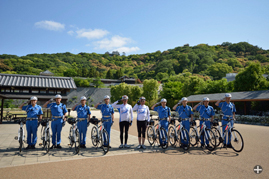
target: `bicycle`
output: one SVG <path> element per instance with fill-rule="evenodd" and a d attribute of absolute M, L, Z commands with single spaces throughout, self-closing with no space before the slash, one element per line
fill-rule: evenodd
<path fill-rule="evenodd" d="M 41 137 L 42 143 L 39 143 L 39 146 L 43 146 L 43 150 L 44 148 L 47 154 L 48 153 L 50 149 L 50 143 L 51 137 L 49 123 L 50 119 L 49 118 L 45 118 L 40 121 L 40 122 L 42 126 L 41 131 Z"/>
<path fill-rule="evenodd" d="M 3 121 L 4 120 L 8 121 L 6 122 L 11 121 L 12 115 L 9 111 L 7 111 L 5 117 L 3 117 Z"/>
<path fill-rule="evenodd" d="M 199 133 L 197 128 L 196 123 L 194 120 L 192 123 L 192 127 L 190 127 L 189 138 L 190 136 L 190 144 L 193 146 L 198 145 L 198 143 L 199 141 L 201 145 L 201 141 L 200 138 L 201 134 L 204 134 L 204 140 L 205 146 L 209 151 L 213 151 L 216 147 L 216 138 L 212 130 L 207 127 L 205 123 L 206 119 L 204 118 L 201 119 L 202 122 L 201 127 Z M 206 144 L 207 142 L 205 141 L 208 141 L 208 144 Z M 198 127 L 200 127 L 199 125 Z"/>
<path fill-rule="evenodd" d="M 242 135 L 235 129 L 231 125 L 231 120 L 233 120 L 232 116 L 226 116 L 228 117 L 227 119 L 228 123 L 225 125 L 220 126 L 218 120 L 213 121 L 213 126 L 212 131 L 215 133 L 217 141 L 217 146 L 219 146 L 221 142 L 222 143 L 222 147 L 220 148 L 224 148 L 224 143 L 223 143 L 226 136 L 226 144 L 228 143 L 228 139 L 231 138 L 231 143 L 232 149 L 236 152 L 240 152 L 242 151 L 244 147 L 244 143 Z M 225 130 L 222 134 L 221 129 L 221 127 L 226 126 L 225 129 Z M 237 149 L 236 143 L 237 144 L 239 144 Z M 227 144 L 225 148 L 227 149 Z M 241 139 L 241 143 L 240 141 Z"/>
<path fill-rule="evenodd" d="M 18 131 L 18 136 L 14 136 L 16 137 L 13 139 L 18 140 L 19 144 L 19 152 L 23 151 L 22 150 L 23 142 L 25 142 L 25 138 L 24 129 L 23 127 L 25 123 L 26 125 L 26 118 L 21 118 L 17 121 L 20 126 L 20 127 Z"/>
<path fill-rule="evenodd" d="M 159 117 L 156 119 L 152 119 L 152 115 L 150 115 L 151 118 L 148 129 L 147 130 L 147 134 L 148 142 L 149 142 L 151 146 L 159 143 L 162 148 L 165 149 L 168 147 L 168 143 L 167 134 L 166 130 L 161 126 L 160 121 L 165 119 L 160 119 Z M 158 124 L 157 123 L 154 127 L 154 120 L 159 121 Z M 162 143 L 160 142 L 163 141 Z"/>
<path fill-rule="evenodd" d="M 190 147 L 190 141 L 189 132 L 183 127 L 182 120 L 183 120 L 182 118 L 178 118 L 179 123 L 177 126 L 175 123 L 175 115 L 173 115 L 171 120 L 171 124 L 172 124 L 169 128 L 168 133 L 169 139 L 169 144 L 170 142 L 171 146 L 176 147 L 176 143 L 178 142 L 180 147 L 181 145 L 181 139 L 185 142 L 183 143 L 187 143 L 186 148 L 184 147 L 183 149 L 186 151 L 188 151 Z M 189 118 L 188 118 L 184 120 L 189 120 Z"/>
<path fill-rule="evenodd" d="M 68 117 L 67 122 L 71 125 L 68 138 L 69 140 L 69 144 L 68 144 L 71 150 L 74 144 L 75 147 L 75 153 L 78 154 L 80 150 L 80 141 L 79 130 L 77 126 L 77 122 L 80 121 L 76 118 L 69 118 Z"/>
<path fill-rule="evenodd" d="M 104 119 L 99 120 L 94 116 L 90 119 L 90 123 L 94 124 L 91 131 L 91 136 L 93 147 L 94 145 L 97 149 L 99 147 L 103 149 L 105 155 L 109 150 L 109 137 L 108 133 L 105 129 L 103 124 L 103 120 Z M 101 122 L 102 122 L 102 124 L 100 125 L 97 124 Z"/>

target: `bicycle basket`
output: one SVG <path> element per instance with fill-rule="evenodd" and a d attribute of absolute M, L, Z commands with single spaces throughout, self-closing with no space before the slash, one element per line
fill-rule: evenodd
<path fill-rule="evenodd" d="M 76 123 L 76 119 L 74 118 L 68 118 L 67 121 L 70 125 L 74 125 L 72 124 Z"/>
<path fill-rule="evenodd" d="M 192 126 L 196 126 L 196 121 L 194 119 L 191 123 Z"/>
<path fill-rule="evenodd" d="M 153 125 L 152 126 L 154 125 L 154 120 L 150 120 L 149 125 Z"/>
<path fill-rule="evenodd" d="M 212 124 L 214 125 L 212 126 L 218 126 L 219 124 L 217 120 L 213 120 Z"/>
<path fill-rule="evenodd" d="M 171 119 L 171 120 L 170 124 L 174 125 L 175 123 L 175 119 Z"/>
<path fill-rule="evenodd" d="M 21 118 L 17 121 L 18 123 L 19 125 L 22 121 L 23 124 L 26 124 L 26 118 Z"/>
<path fill-rule="evenodd" d="M 90 124 L 91 122 L 92 124 L 97 125 L 98 124 L 98 120 L 97 117 L 96 119 L 94 115 L 90 120 Z"/>
<path fill-rule="evenodd" d="M 42 119 L 41 121 L 41 125 L 45 127 L 46 127 L 48 120 L 49 119 L 44 118 L 46 119 Z"/>

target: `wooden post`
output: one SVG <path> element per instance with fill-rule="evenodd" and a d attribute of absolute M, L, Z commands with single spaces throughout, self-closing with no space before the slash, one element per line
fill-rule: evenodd
<path fill-rule="evenodd" d="M 246 106 L 246 101 L 244 101 L 244 114 L 245 116 L 247 111 Z"/>
<path fill-rule="evenodd" d="M 2 124 L 3 114 L 3 110 L 4 102 L 4 98 L 2 98 L 1 111 L 1 115 L 0 124 Z"/>

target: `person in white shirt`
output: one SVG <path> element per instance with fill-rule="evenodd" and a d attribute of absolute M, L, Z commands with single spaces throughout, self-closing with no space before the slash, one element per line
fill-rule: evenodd
<path fill-rule="evenodd" d="M 129 148 L 131 147 L 127 145 L 128 135 L 129 126 L 133 125 L 132 124 L 133 118 L 133 113 L 132 106 L 128 104 L 127 105 L 128 100 L 128 96 L 126 95 L 125 95 L 121 97 L 123 98 L 113 103 L 112 106 L 113 108 L 117 108 L 119 110 L 120 116 L 119 124 L 120 128 L 120 139 L 121 145 L 118 147 L 120 148 L 124 148 L 122 147 Z M 125 145 L 123 145 L 123 131 L 125 128 Z M 119 101 L 120 103 L 122 100 L 123 104 L 118 105 Z"/>
<path fill-rule="evenodd" d="M 148 124 L 150 120 L 150 114 L 149 107 L 145 105 L 145 101 L 146 99 L 145 97 L 141 97 L 137 103 L 133 108 L 133 111 L 137 111 L 137 122 L 138 138 L 139 146 L 138 144 L 137 149 L 146 149 L 145 145 L 144 145 L 146 129 Z M 142 146 L 141 143 L 141 133 L 142 135 Z"/>

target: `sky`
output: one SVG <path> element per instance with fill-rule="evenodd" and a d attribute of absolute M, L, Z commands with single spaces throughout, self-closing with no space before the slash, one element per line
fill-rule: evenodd
<path fill-rule="evenodd" d="M 210 45 L 216 45 L 225 42 L 230 42 L 234 43 L 243 42 L 247 42 L 265 49 L 269 49 L 269 0 L 224 0 L 226 1 L 214 0 L 168 0 L 164 1 L 158 0 L 119 0 L 115 1 L 107 0 L 79 0 L 75 1 L 67 0 L 29 0 L 23 1 L 17 0 L 0 0 L 0 54 L 9 54 L 21 56 L 36 53 L 60 53 L 69 52 L 76 54 L 83 52 L 91 53 L 93 52 L 101 54 L 114 51 L 124 52 L 128 55 L 150 53 L 158 51 L 163 51 L 187 44 L 194 46 L 202 43 Z"/>

